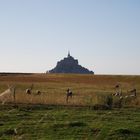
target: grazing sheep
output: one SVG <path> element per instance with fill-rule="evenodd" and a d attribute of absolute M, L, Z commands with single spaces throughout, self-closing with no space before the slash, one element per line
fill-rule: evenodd
<path fill-rule="evenodd" d="M 32 93 L 33 85 L 33 83 L 30 88 L 26 89 L 26 94 L 31 94 Z"/>
<path fill-rule="evenodd" d="M 136 97 L 136 89 L 135 88 L 129 91 L 126 92 L 130 95 L 127 95 L 131 97 Z"/>
<path fill-rule="evenodd" d="M 41 91 L 37 90 L 36 93 L 36 95 L 40 95 L 41 93 Z"/>
<path fill-rule="evenodd" d="M 111 94 L 114 96 L 122 96 L 122 91 L 119 84 L 118 83 L 115 87 L 115 93 Z"/>
<path fill-rule="evenodd" d="M 135 88 L 129 91 L 127 91 L 127 95 L 123 96 L 125 97 L 121 96 L 120 98 L 124 98 L 128 99 L 126 98 L 136 97 L 137 96 L 136 93 L 137 93 Z"/>
<path fill-rule="evenodd" d="M 31 94 L 31 90 L 30 89 L 26 89 L 26 94 Z"/>
<path fill-rule="evenodd" d="M 68 104 L 68 100 L 70 96 L 72 99 L 73 94 L 72 91 L 70 91 L 69 87 L 66 92 L 66 101 Z"/>
<path fill-rule="evenodd" d="M 11 99 L 12 97 L 15 103 L 15 89 L 17 88 L 13 87 L 11 87 L 9 88 L 2 93 L 0 95 L 0 102 L 3 104 L 5 104 L 6 101 Z"/>

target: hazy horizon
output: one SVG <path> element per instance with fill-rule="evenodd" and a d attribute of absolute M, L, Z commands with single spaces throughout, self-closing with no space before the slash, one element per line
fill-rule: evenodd
<path fill-rule="evenodd" d="M 140 75 L 140 64 L 139 66 L 140 55 L 140 0 L 105 0 L 66 0 L 20 0 L 22 1 L 14 0 L 5 0 L 0 2 L 0 20 L 1 18 L 0 27 L 0 72 L 11 72 L 42 73 L 55 67 L 57 62 L 67 56 L 68 50 L 70 50 L 71 54 L 74 58 L 79 60 L 79 64 L 95 72 L 95 74 Z"/>

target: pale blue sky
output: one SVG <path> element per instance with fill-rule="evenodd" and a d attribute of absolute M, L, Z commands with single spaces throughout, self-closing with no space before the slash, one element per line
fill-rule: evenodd
<path fill-rule="evenodd" d="M 0 0 L 0 72 L 44 72 L 54 67 L 55 67 L 57 61 L 61 59 L 67 55 L 68 50 L 71 50 L 71 55 L 78 59 L 80 64 L 92 70 L 97 74 L 140 74 L 140 66 L 139 62 L 140 58 L 140 0 Z"/>

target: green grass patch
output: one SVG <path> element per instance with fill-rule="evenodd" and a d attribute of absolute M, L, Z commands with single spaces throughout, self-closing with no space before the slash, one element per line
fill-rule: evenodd
<path fill-rule="evenodd" d="M 140 121 L 140 108 L 128 108 L 108 110 L 93 110 L 87 107 L 79 107 L 57 106 L 41 106 L 23 105 L 13 106 L 5 105 L 0 107 L 1 110 L 0 115 L 0 140 L 8 139 L 6 140 L 17 139 L 35 139 L 35 140 L 39 139 L 43 140 L 50 139 L 66 139 L 68 140 L 87 139 L 91 140 L 96 139 L 98 140 L 103 139 L 139 139 L 140 137 L 139 131 L 140 131 L 139 123 Z"/>

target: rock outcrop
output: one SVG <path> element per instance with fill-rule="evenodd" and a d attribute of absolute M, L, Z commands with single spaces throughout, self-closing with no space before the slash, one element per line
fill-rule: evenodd
<path fill-rule="evenodd" d="M 90 71 L 86 68 L 85 68 L 78 64 L 78 60 L 71 56 L 69 52 L 68 55 L 68 56 L 62 60 L 58 62 L 57 63 L 56 67 L 48 72 L 51 73 L 70 73 L 85 74 L 94 74 L 94 72 L 92 71 Z"/>

